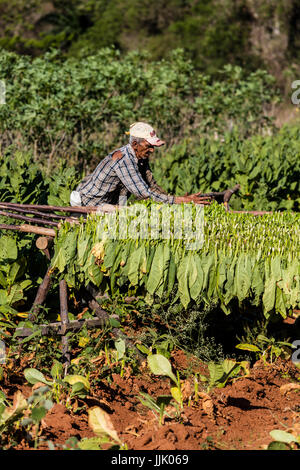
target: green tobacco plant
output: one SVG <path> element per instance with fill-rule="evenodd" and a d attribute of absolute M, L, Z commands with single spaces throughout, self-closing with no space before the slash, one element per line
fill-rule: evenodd
<path fill-rule="evenodd" d="M 268 446 L 267 450 L 299 450 L 300 446 L 300 435 L 295 436 L 295 435 L 290 432 L 285 431 L 281 430 L 271 430 L 270 434 L 273 440 Z"/>
<path fill-rule="evenodd" d="M 22 279 L 26 271 L 27 261 L 25 257 L 21 255 L 17 239 L 13 236 L 5 235 L 0 237 L 0 318 L 4 318 L 7 320 L 18 313 L 14 306 L 25 299 L 25 291 L 32 286 L 32 281 L 28 278 Z"/>
<path fill-rule="evenodd" d="M 68 439 L 63 446 L 59 445 L 57 446 L 63 450 L 104 450 L 102 449 L 111 450 L 128 450 L 127 445 L 121 441 L 112 423 L 109 415 L 99 407 L 93 407 L 88 410 L 88 423 L 95 435 L 94 437 L 78 439 L 78 438 L 74 436 Z M 48 441 L 49 450 L 57 450 L 52 442 Z"/>
<path fill-rule="evenodd" d="M 235 360 L 225 359 L 222 363 L 218 364 L 213 362 L 209 362 L 208 364 L 209 378 L 202 375 L 199 376 L 202 381 L 207 383 L 207 390 L 209 391 L 215 387 L 220 388 L 225 387 L 227 383 L 231 380 L 238 378 L 242 372 L 247 375 L 249 372 L 248 365 L 247 361 L 236 362 Z"/>
<path fill-rule="evenodd" d="M 183 409 L 183 400 L 180 381 L 179 374 L 177 370 L 177 376 L 172 372 L 172 368 L 170 363 L 168 359 L 164 356 L 160 354 L 150 354 L 147 358 L 148 365 L 152 373 L 156 375 L 168 376 L 175 384 L 175 387 L 171 387 L 170 390 L 172 396 L 180 406 Z"/>
<path fill-rule="evenodd" d="M 50 397 L 51 392 L 49 387 L 47 385 L 37 388 L 26 400 L 20 391 L 15 393 L 12 404 L 7 400 L 3 392 L 0 392 L 0 441 L 2 436 L 6 438 L 6 439 L 15 432 L 16 426 L 20 427 L 20 426 L 27 430 L 28 436 L 33 432 L 34 448 L 38 447 L 40 427 L 42 419 L 46 416 L 47 412 L 52 408 L 53 403 Z M 26 418 L 24 416 L 26 411 Z"/>
<path fill-rule="evenodd" d="M 241 139 L 239 133 L 230 132 L 223 138 L 216 139 L 203 137 L 196 143 L 190 139 L 184 141 L 168 150 L 163 159 L 154 160 L 154 176 L 167 192 L 173 194 L 201 192 L 222 191 L 233 186 L 238 183 L 240 187 L 238 197 L 233 196 L 230 201 L 230 207 L 237 210 L 266 210 L 270 211 L 283 210 L 289 210 L 299 211 L 300 205 L 300 166 L 299 161 L 300 135 L 299 126 L 285 126 L 273 135 L 260 136 L 256 135 L 248 139 Z"/>
<path fill-rule="evenodd" d="M 282 357 L 286 359 L 290 357 L 293 346 L 291 343 L 284 341 L 277 341 L 273 338 L 268 338 L 260 333 L 255 340 L 259 346 L 255 344 L 241 343 L 235 346 L 237 349 L 246 350 L 255 353 L 256 358 L 257 360 L 262 359 L 266 363 L 268 362 L 273 363 L 277 358 Z"/>
<path fill-rule="evenodd" d="M 63 367 L 56 361 L 51 369 L 52 380 L 46 379 L 43 373 L 33 368 L 28 368 L 24 370 L 24 375 L 26 379 L 30 384 L 34 385 L 38 383 L 43 383 L 51 388 L 51 392 L 57 403 L 61 403 L 62 397 L 65 393 L 69 394 L 66 400 L 66 405 L 69 405 L 71 399 L 75 397 L 84 398 L 87 394 L 90 388 L 89 380 L 85 377 L 80 375 L 67 375 L 63 377 Z M 71 391 L 67 385 L 67 384 L 71 386 Z"/>
<path fill-rule="evenodd" d="M 42 386 L 34 390 L 31 396 L 27 400 L 28 408 L 30 411 L 30 416 L 25 418 L 21 421 L 21 425 L 28 429 L 33 428 L 34 438 L 34 447 L 37 448 L 38 446 L 38 440 L 40 428 L 42 420 L 46 415 L 49 410 L 53 407 L 53 403 L 50 397 L 51 395 L 51 391 L 50 387 L 46 385 L 47 386 Z"/>
<path fill-rule="evenodd" d="M 147 331 L 144 336 L 143 341 L 147 339 L 148 347 L 143 344 L 137 344 L 136 347 L 143 353 L 147 355 L 153 354 L 154 350 L 158 354 L 165 356 L 168 360 L 170 358 L 172 349 L 174 348 L 174 341 L 170 334 L 159 334 L 155 329 L 151 328 L 147 328 Z"/>
<path fill-rule="evenodd" d="M 172 417 L 165 409 L 171 402 L 173 398 L 172 395 L 161 395 L 159 396 L 155 399 L 153 398 L 148 394 L 144 392 L 139 392 L 139 396 L 137 397 L 141 402 L 142 404 L 150 409 L 154 412 L 154 414 L 158 415 L 159 425 L 165 424 L 164 423 L 165 416 Z"/>
<path fill-rule="evenodd" d="M 173 374 L 171 365 L 168 359 L 164 356 L 160 354 L 150 354 L 147 357 L 148 366 L 153 374 L 158 375 L 167 376 L 175 383 L 176 387 L 170 387 L 170 391 L 171 395 L 161 395 L 154 399 L 148 394 L 140 391 L 138 398 L 142 404 L 152 410 L 159 420 L 159 425 L 164 424 L 164 420 L 166 416 L 172 419 L 172 416 L 165 409 L 172 401 L 174 399 L 176 403 L 175 409 L 179 405 L 182 410 L 183 406 L 183 400 L 179 375 L 177 372 L 177 377 Z"/>
<path fill-rule="evenodd" d="M 115 446 L 121 450 L 126 448 L 125 444 L 121 440 L 118 435 L 112 423 L 109 415 L 103 410 L 99 407 L 93 407 L 88 410 L 89 424 L 98 439 L 98 445 L 109 442 L 115 449 Z M 80 442 L 79 446 L 82 450 L 86 450 L 91 448 L 90 443 L 94 446 L 95 440 L 93 439 L 92 441 L 86 440 Z"/>

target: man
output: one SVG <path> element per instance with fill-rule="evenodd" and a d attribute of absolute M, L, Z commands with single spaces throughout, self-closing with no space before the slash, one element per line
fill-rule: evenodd
<path fill-rule="evenodd" d="M 172 204 L 187 203 L 192 201 L 199 204 L 208 204 L 207 198 L 201 198 L 200 193 L 183 196 L 176 196 L 167 194 L 156 182 L 150 169 L 148 158 L 154 151 L 156 147 L 160 147 L 166 143 L 158 138 L 153 128 L 148 124 L 142 122 L 138 122 L 131 125 L 129 135 L 130 135 L 129 144 L 115 150 L 104 158 L 95 169 L 93 173 L 83 179 L 76 189 L 71 195 L 71 206 L 101 206 L 105 204 L 117 205 L 121 206 L 126 205 L 127 198 L 131 194 L 135 195 L 138 199 L 145 199 L 150 198 L 155 201 Z"/>

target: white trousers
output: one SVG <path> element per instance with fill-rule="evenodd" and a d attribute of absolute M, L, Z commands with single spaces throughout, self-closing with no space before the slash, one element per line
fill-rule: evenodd
<path fill-rule="evenodd" d="M 77 206 L 81 206 L 81 197 L 79 192 L 77 191 L 72 191 L 71 195 L 70 196 L 70 204 L 72 207 Z"/>

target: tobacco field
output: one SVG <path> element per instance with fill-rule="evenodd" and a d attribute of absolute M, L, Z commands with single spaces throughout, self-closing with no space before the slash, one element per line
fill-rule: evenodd
<path fill-rule="evenodd" d="M 246 75 L 240 67 L 226 66 L 219 81 L 196 71 L 180 50 L 160 63 L 136 51 L 123 56 L 108 47 L 81 61 L 74 58 L 63 61 L 56 50 L 34 59 L 2 51 L 0 55 L 1 70 L 7 81 L 7 104 L 0 107 L 1 144 L 0 157 L 0 449 L 9 450 L 123 450 L 172 450 L 298 450 L 300 446 L 300 255 L 300 137 L 298 124 L 277 129 L 265 110 L 278 100 L 272 77 L 262 70 Z M 239 184 L 241 190 L 230 199 L 230 208 L 216 201 L 205 207 L 198 221 L 195 204 L 184 205 L 192 220 L 197 220 L 189 240 L 182 236 L 178 212 L 154 202 L 130 199 L 125 211 L 130 232 L 122 233 L 122 212 L 77 214 L 75 222 L 57 208 L 69 206 L 70 192 L 111 148 L 124 145 L 128 123 L 141 118 L 155 122 L 168 145 L 150 161 L 156 180 L 169 194 L 221 191 Z M 37 235 L 19 228 L 36 213 L 29 206 L 44 207 L 55 206 L 52 222 L 40 208 L 43 226 L 54 231 L 47 252 L 37 246 Z M 52 279 L 42 303 L 35 303 L 37 292 L 48 278 Z M 153 234 L 146 218 L 151 213 L 157 214 L 157 231 Z M 62 309 L 62 284 L 66 289 L 67 306 Z M 167 231 L 162 221 L 166 213 L 171 224 Z M 15 204 L 21 205 L 23 212 L 17 212 Z M 66 316 L 73 329 L 64 324 Z M 264 211 L 257 215 L 248 211 Z"/>

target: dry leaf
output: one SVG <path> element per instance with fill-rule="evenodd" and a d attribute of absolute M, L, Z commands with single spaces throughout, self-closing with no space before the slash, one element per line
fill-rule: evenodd
<path fill-rule="evenodd" d="M 77 315 L 77 319 L 80 320 L 84 314 L 88 311 L 88 307 L 86 307 L 81 311 L 83 312 L 81 312 Z"/>
<path fill-rule="evenodd" d="M 183 399 L 184 400 L 186 400 L 190 398 L 192 394 L 192 387 L 190 381 L 186 380 L 181 382 L 181 391 Z"/>
<path fill-rule="evenodd" d="M 135 435 L 133 436 L 139 437 L 139 435 L 137 431 L 138 431 L 138 428 L 134 425 L 132 424 L 126 427 L 124 432 L 130 434 Z"/>
<path fill-rule="evenodd" d="M 300 437 L 300 423 L 295 423 L 292 428 L 291 428 L 287 431 L 294 435 L 297 439 L 299 435 Z"/>
<path fill-rule="evenodd" d="M 9 407 L 5 408 L 2 414 L 2 419 L 4 422 L 6 421 L 14 415 L 16 415 L 23 412 L 27 407 L 27 402 L 21 391 L 17 391 L 14 395 L 13 399 L 13 403 L 12 407 Z"/>
<path fill-rule="evenodd" d="M 209 417 L 214 418 L 214 405 L 212 399 L 207 393 L 203 392 L 199 392 L 198 394 L 202 399 L 202 406 L 203 410 Z"/>
<path fill-rule="evenodd" d="M 94 407 L 88 410 L 89 420 L 89 424 L 93 431 L 97 435 L 108 434 L 113 440 L 121 444 L 121 442 L 113 425 L 109 415 L 103 410 L 99 407 Z"/>
<path fill-rule="evenodd" d="M 32 391 L 33 391 L 41 387 L 45 387 L 45 383 L 41 382 L 36 382 L 32 387 Z"/>
<path fill-rule="evenodd" d="M 287 383 L 289 384 L 282 385 L 280 388 L 280 392 L 284 395 L 292 391 L 296 390 L 300 390 L 300 384 L 292 383 Z"/>

